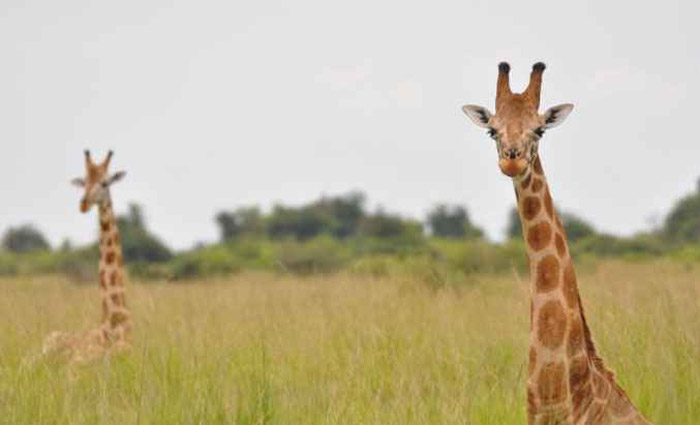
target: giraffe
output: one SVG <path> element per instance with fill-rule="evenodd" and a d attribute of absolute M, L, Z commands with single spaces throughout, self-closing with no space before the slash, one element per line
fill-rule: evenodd
<path fill-rule="evenodd" d="M 572 260 L 561 219 L 554 210 L 553 202 L 538 152 L 538 144 L 545 131 L 562 123 L 574 107 L 569 103 L 548 108 L 543 114 L 538 114 L 544 63 L 538 62 L 533 66 L 528 87 L 520 94 L 511 92 L 509 81 L 510 65 L 502 61 L 498 68 L 496 103 L 496 113 L 475 105 L 465 105 L 462 109 L 469 118 L 479 126 L 487 129 L 490 137 L 496 141 L 500 169 L 506 175 L 512 178 L 530 266 L 530 343 L 527 388 L 528 424 L 651 424 L 636 409 L 598 354 L 585 316 Z"/>
<path fill-rule="evenodd" d="M 121 171 L 111 174 L 107 171 L 114 152 L 110 151 L 105 160 L 100 165 L 93 162 L 89 151 L 85 150 L 86 177 L 73 179 L 72 184 L 84 189 L 84 195 L 80 202 L 80 212 L 87 213 L 93 205 L 97 205 L 99 212 L 99 243 L 100 257 L 98 269 L 102 315 L 100 327 L 82 333 L 74 334 L 62 332 L 54 332 L 48 336 L 43 349 L 44 354 L 63 353 L 71 362 L 84 363 L 102 355 L 111 350 L 120 351 L 130 348 L 132 327 L 130 313 L 126 305 L 122 250 L 120 236 L 112 205 L 110 186 L 124 177 L 126 172 Z"/>

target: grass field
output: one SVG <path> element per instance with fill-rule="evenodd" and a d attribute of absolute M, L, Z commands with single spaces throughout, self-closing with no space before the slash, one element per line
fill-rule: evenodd
<path fill-rule="evenodd" d="M 134 350 L 129 354 L 74 369 L 57 362 L 28 361 L 39 352 L 43 337 L 52 330 L 81 330 L 99 318 L 96 287 L 74 286 L 60 279 L 44 278 L 0 281 L 0 424 L 24 424 L 525 424 L 525 391 L 528 326 L 528 305 L 525 278 L 511 275 L 473 277 L 441 286 L 398 276 L 377 278 L 343 275 L 303 278 L 245 273 L 223 281 L 182 284 L 131 284 L 128 295 L 135 319 Z M 579 272 L 584 302 L 600 351 L 640 409 L 657 424 L 698 424 L 700 420 L 700 267 L 664 263 L 644 264 L 605 262 Z"/>

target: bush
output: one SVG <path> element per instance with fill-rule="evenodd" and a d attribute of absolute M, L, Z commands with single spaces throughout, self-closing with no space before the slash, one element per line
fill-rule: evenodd
<path fill-rule="evenodd" d="M 239 271 L 241 267 L 238 261 L 231 251 L 224 246 L 217 245 L 197 249 L 179 255 L 173 259 L 170 271 L 170 277 L 174 280 L 184 280 L 189 279 L 219 277 L 228 275 Z"/>
<path fill-rule="evenodd" d="M 321 237 L 305 242 L 301 242 L 290 240 L 282 242 L 276 247 L 275 254 L 276 264 L 286 271 L 301 274 L 326 273 L 340 270 L 350 259 L 351 256 L 348 250 L 343 247 L 341 243 L 329 237 Z"/>
<path fill-rule="evenodd" d="M 50 246 L 43 234 L 31 225 L 25 225 L 15 228 L 9 228 L 5 233 L 2 239 L 2 248 L 7 251 L 15 253 L 27 253 L 37 251 L 46 251 L 50 249 Z"/>
<path fill-rule="evenodd" d="M 591 254 L 600 257 L 606 257 L 619 256 L 634 257 L 657 256 L 665 253 L 668 249 L 663 242 L 658 236 L 646 234 L 639 235 L 629 238 L 621 238 L 604 234 L 599 234 L 584 238 L 573 245 L 572 250 L 574 254 Z"/>
<path fill-rule="evenodd" d="M 483 235 L 483 231 L 474 225 L 470 219 L 467 210 L 461 206 L 449 206 L 445 204 L 439 204 L 428 213 L 427 220 L 428 225 L 433 236 L 445 238 L 481 238 Z"/>

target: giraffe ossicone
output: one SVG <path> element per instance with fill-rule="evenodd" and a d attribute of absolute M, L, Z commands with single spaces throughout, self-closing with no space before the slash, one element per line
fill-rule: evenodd
<path fill-rule="evenodd" d="M 110 151 L 101 163 L 94 163 L 87 149 L 84 153 L 86 174 L 84 178 L 73 179 L 71 183 L 85 190 L 80 202 L 80 211 L 86 213 L 94 206 L 98 206 L 99 242 L 100 259 L 98 269 L 100 301 L 102 313 L 99 327 L 82 333 L 54 332 L 47 337 L 42 350 L 45 355 L 54 354 L 62 354 L 72 363 L 85 363 L 108 353 L 130 349 L 131 343 L 131 314 L 126 305 L 125 292 L 125 277 L 120 235 L 113 209 L 110 191 L 111 186 L 125 176 L 125 172 L 109 173 L 109 166 L 114 152 Z"/>
<path fill-rule="evenodd" d="M 466 115 L 479 126 L 487 129 L 490 137 L 495 140 L 498 154 L 498 164 L 502 172 L 513 179 L 518 209 L 530 264 L 531 283 L 530 287 L 531 309 L 530 344 L 527 390 L 528 423 L 535 424 L 650 424 L 634 406 L 597 353 L 585 316 L 572 261 L 561 220 L 556 213 L 538 151 L 538 143 L 546 131 L 561 124 L 574 107 L 570 104 L 557 105 L 539 114 L 541 85 L 545 65 L 540 62 L 533 65 L 528 86 L 523 93 L 512 93 L 509 81 L 510 65 L 503 61 L 498 67 L 495 115 L 482 106 L 466 105 L 462 108 Z"/>

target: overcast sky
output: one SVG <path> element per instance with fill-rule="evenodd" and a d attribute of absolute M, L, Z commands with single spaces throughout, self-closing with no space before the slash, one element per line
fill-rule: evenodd
<path fill-rule="evenodd" d="M 501 238 L 509 208 L 515 203 L 511 184 L 498 170 L 494 143 L 459 111 L 463 103 L 477 103 L 493 109 L 498 61 L 511 62 L 511 83 L 514 90 L 525 88 L 532 62 L 547 62 L 542 95 L 542 108 L 569 101 L 577 105 L 565 124 L 544 136 L 540 148 L 556 205 L 591 220 L 600 230 L 626 236 L 660 221 L 676 199 L 694 189 L 700 173 L 700 138 L 697 134 L 700 57 L 699 5 L 694 1 L 575 2 L 435 1 L 428 2 L 384 1 L 55 1 L 3 0 L 0 4 L 0 194 L 0 228 L 34 222 L 55 244 L 66 238 L 83 243 L 95 237 L 96 217 L 78 213 L 80 192 L 67 182 L 83 173 L 82 150 L 89 147 L 97 157 L 114 148 L 113 169 L 125 169 L 129 175 L 111 192 L 118 211 L 125 211 L 129 201 L 143 204 L 150 228 L 177 249 L 216 239 L 215 212 L 255 203 L 267 209 L 277 202 L 293 205 L 359 188 L 367 193 L 372 210 L 380 205 L 389 211 L 420 219 L 437 202 L 461 203 L 494 240 Z"/>

